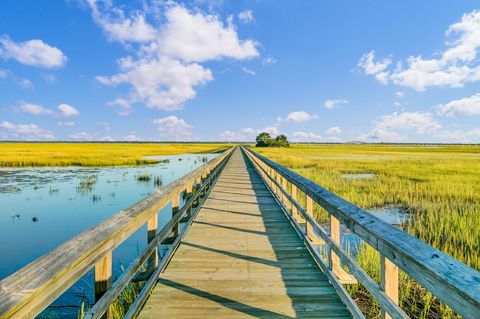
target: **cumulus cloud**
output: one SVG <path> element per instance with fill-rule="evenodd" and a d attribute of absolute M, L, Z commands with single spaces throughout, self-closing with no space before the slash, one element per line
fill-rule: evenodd
<path fill-rule="evenodd" d="M 227 130 L 220 134 L 220 139 L 224 141 L 237 141 L 241 140 L 241 135 L 235 132 L 228 130 Z"/>
<path fill-rule="evenodd" d="M 447 48 L 442 52 L 433 58 L 427 59 L 421 56 L 412 56 L 408 57 L 405 64 L 400 62 L 397 65 L 394 70 L 386 70 L 391 63 L 391 59 L 375 60 L 375 52 L 373 51 L 364 54 L 361 58 L 358 64 L 365 74 L 374 76 L 380 83 L 385 84 L 389 82 L 414 89 L 418 91 L 422 91 L 429 87 L 437 86 L 440 87 L 462 87 L 465 83 L 480 81 L 480 66 L 478 55 L 480 48 L 480 11 L 475 10 L 463 15 L 460 21 L 449 26 L 446 35 L 449 39 L 446 44 Z"/>
<path fill-rule="evenodd" d="M 63 66 L 66 62 L 67 58 L 60 49 L 47 44 L 41 40 L 37 39 L 16 43 L 6 36 L 2 36 L 0 39 L 0 56 L 6 59 L 13 59 L 22 64 L 45 68 L 54 68 Z"/>
<path fill-rule="evenodd" d="M 292 142 L 319 142 L 323 139 L 321 135 L 314 133 L 309 133 L 301 131 L 297 131 L 292 134 L 292 139 L 291 137 Z"/>
<path fill-rule="evenodd" d="M 344 99 L 327 99 L 324 103 L 324 107 L 327 109 L 333 109 L 340 106 L 341 105 L 348 104 L 348 101 Z"/>
<path fill-rule="evenodd" d="M 196 138 L 191 131 L 192 126 L 186 123 L 185 120 L 172 115 L 164 118 L 153 119 L 153 123 L 159 126 L 159 130 L 164 138 L 167 138 L 173 140 L 183 140 L 187 139 L 191 140 Z"/>
<path fill-rule="evenodd" d="M 417 133 L 420 134 L 432 133 L 442 126 L 434 120 L 431 113 L 425 112 L 394 112 L 394 113 L 380 117 L 376 122 L 375 127 L 369 132 L 361 136 L 361 140 L 374 141 L 396 142 L 401 140 L 405 137 L 398 132 L 398 130 L 412 130 Z"/>
<path fill-rule="evenodd" d="M 273 57 L 270 56 L 265 58 L 262 61 L 262 65 L 269 65 L 274 64 L 278 61 Z"/>
<path fill-rule="evenodd" d="M 326 130 L 325 133 L 328 135 L 338 135 L 342 133 L 341 128 L 337 126 L 333 127 L 332 127 Z"/>
<path fill-rule="evenodd" d="M 238 16 L 239 20 L 246 24 L 255 22 L 255 17 L 254 19 L 253 11 L 248 9 L 239 13 Z"/>
<path fill-rule="evenodd" d="M 69 138 L 76 140 L 80 140 L 84 141 L 87 140 L 91 140 L 92 138 L 92 136 L 86 132 L 82 132 L 84 131 L 80 132 L 69 135 Z"/>
<path fill-rule="evenodd" d="M 253 70 L 249 69 L 245 67 L 242 67 L 242 71 L 250 75 L 256 75 L 256 72 Z"/>
<path fill-rule="evenodd" d="M 65 121 L 67 122 L 60 121 L 58 123 L 57 121 L 57 125 L 61 127 L 66 127 L 75 126 L 75 122 L 71 121 Z"/>
<path fill-rule="evenodd" d="M 398 91 L 394 94 L 399 98 L 400 98 L 404 97 L 405 93 L 406 92 L 400 91 Z"/>
<path fill-rule="evenodd" d="M 51 131 L 43 129 L 39 127 L 35 124 L 14 124 L 5 120 L 0 123 L 0 132 L 3 139 L 20 140 L 28 140 L 32 141 L 41 140 L 53 140 L 56 138 Z"/>
<path fill-rule="evenodd" d="M 312 115 L 304 111 L 296 111 L 290 113 L 284 118 L 279 117 L 276 119 L 280 122 L 303 122 L 308 121 L 319 118 L 318 115 Z"/>
<path fill-rule="evenodd" d="M 54 113 L 53 111 L 36 104 L 24 102 L 20 102 L 20 108 L 19 106 L 20 111 L 34 115 L 38 116 L 41 115 L 53 115 Z"/>
<path fill-rule="evenodd" d="M 144 15 L 140 12 L 135 12 L 127 17 L 123 10 L 112 6 L 110 1 L 101 2 L 96 0 L 86 0 L 92 12 L 93 19 L 103 30 L 109 39 L 113 41 L 126 42 L 146 42 L 154 40 L 156 36 L 156 31 L 154 27 L 147 23 Z"/>
<path fill-rule="evenodd" d="M 136 57 L 129 56 L 119 59 L 118 63 L 121 72 L 112 76 L 97 76 L 96 78 L 101 84 L 115 86 L 119 84 L 128 84 L 131 88 L 128 97 L 122 97 L 108 103 L 109 105 L 118 106 L 120 115 L 125 115 L 131 112 L 131 105 L 135 103 L 145 103 L 148 107 L 171 111 L 181 109 L 185 102 L 195 97 L 197 87 L 213 80 L 212 71 L 199 63 L 226 58 L 241 60 L 257 57 L 259 53 L 256 48 L 258 44 L 252 40 L 239 40 L 235 25 L 229 20 L 225 23 L 216 15 L 190 10 L 180 5 L 166 5 L 163 22 L 153 36 L 145 37 L 139 47 L 135 48 Z M 117 19 L 127 19 L 126 13 L 112 6 L 107 7 L 108 11 L 101 13 L 96 6 L 96 1 L 91 1 L 93 5 L 92 10 L 94 15 L 111 15 L 116 14 Z M 143 17 L 140 13 L 136 13 L 136 18 Z M 104 32 L 113 33 L 104 27 Z"/>
<path fill-rule="evenodd" d="M 480 93 L 475 94 L 469 97 L 451 101 L 445 104 L 441 104 L 436 106 L 436 110 L 439 115 L 452 117 L 453 116 L 461 114 L 466 115 L 480 115 Z"/>
<path fill-rule="evenodd" d="M 59 111 L 61 116 L 66 117 L 78 116 L 80 113 L 76 108 L 70 105 L 63 103 L 59 105 L 58 104 L 57 108 Z"/>
<path fill-rule="evenodd" d="M 438 133 L 434 137 L 440 138 L 442 143 L 480 143 L 480 128 L 465 131 L 463 130 L 446 130 Z"/>

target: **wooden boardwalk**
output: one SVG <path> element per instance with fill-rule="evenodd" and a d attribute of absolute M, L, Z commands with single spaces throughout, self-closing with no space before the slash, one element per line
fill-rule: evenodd
<path fill-rule="evenodd" d="M 192 225 L 166 269 L 162 274 L 138 318 L 217 318 L 221 317 L 236 318 L 246 317 L 251 318 L 351 318 L 350 314 L 325 276 L 319 269 L 307 251 L 304 245 L 275 200 L 246 157 L 237 148 L 219 178 Z"/>

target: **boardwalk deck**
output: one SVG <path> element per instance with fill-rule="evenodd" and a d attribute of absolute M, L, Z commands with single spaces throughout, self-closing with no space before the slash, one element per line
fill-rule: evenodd
<path fill-rule="evenodd" d="M 164 317 L 169 318 L 219 317 L 238 318 L 242 317 L 259 318 L 350 318 L 351 316 L 324 274 L 319 270 L 300 239 L 261 179 L 238 148 L 232 156 L 172 259 L 153 290 L 139 317 L 143 319 Z"/>

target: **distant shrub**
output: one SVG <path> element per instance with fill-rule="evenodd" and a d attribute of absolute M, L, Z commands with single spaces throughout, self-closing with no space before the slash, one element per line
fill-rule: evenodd
<path fill-rule="evenodd" d="M 282 134 L 278 135 L 276 138 L 272 138 L 269 133 L 263 132 L 256 137 L 256 146 L 259 147 L 289 147 L 289 143 L 286 135 Z"/>

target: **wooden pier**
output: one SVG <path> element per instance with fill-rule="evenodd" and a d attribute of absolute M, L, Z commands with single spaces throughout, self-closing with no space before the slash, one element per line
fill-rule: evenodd
<path fill-rule="evenodd" d="M 139 316 L 144 319 L 158 318 L 160 313 L 166 318 L 240 318 L 244 317 L 257 318 L 352 318 L 326 277 L 316 265 L 301 239 L 258 174 L 238 148 L 223 171 L 189 230 L 151 294 Z"/>
<path fill-rule="evenodd" d="M 123 318 L 366 318 L 346 289 L 347 285 L 360 283 L 381 306 L 382 318 L 409 318 L 399 304 L 398 278 L 400 269 L 464 318 L 480 318 L 480 273 L 475 270 L 374 216 L 303 177 L 247 148 L 237 146 L 226 151 L 206 164 L 56 248 L 0 282 L 0 318 L 34 318 L 81 278 L 94 268 L 95 304 L 84 314 L 83 319 L 112 318 L 112 305 L 131 282 L 140 283 L 138 294 Z M 380 260 L 380 283 L 372 279 L 340 245 L 341 225 L 378 251 Z M 112 277 L 112 252 L 145 224 L 147 232 L 145 238 L 147 246 L 114 281 Z M 172 218 L 163 227 L 158 227 L 158 212 L 167 205 L 171 205 Z M 329 225 L 320 225 L 314 217 L 314 210 L 322 209 L 330 215 Z"/>

